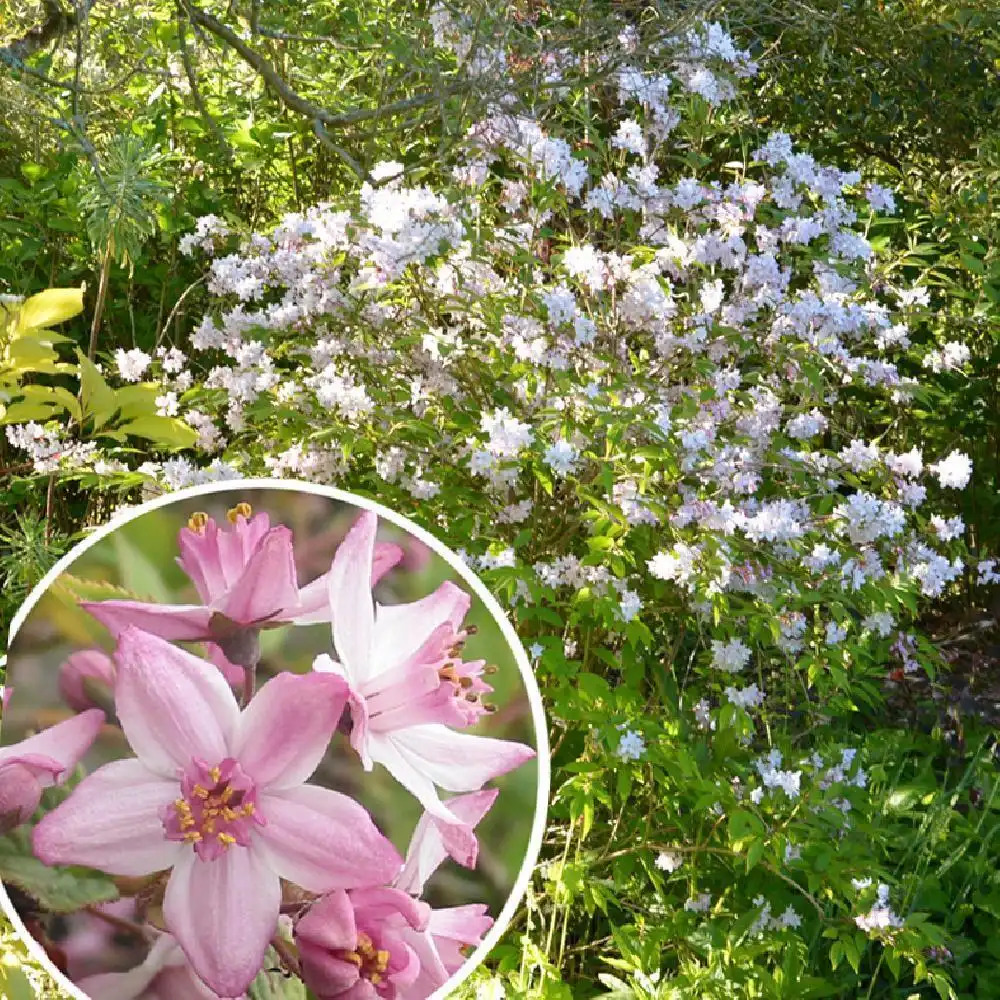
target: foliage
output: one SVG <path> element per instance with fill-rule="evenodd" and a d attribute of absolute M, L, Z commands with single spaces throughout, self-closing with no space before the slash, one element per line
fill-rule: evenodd
<path fill-rule="evenodd" d="M 138 4 L 114 26 L 93 7 L 92 61 L 125 95 L 131 133 L 174 154 L 149 175 L 171 189 L 136 257 L 133 279 L 113 271 L 99 356 L 112 392 L 114 348 L 140 348 L 160 414 L 188 422 L 198 443 L 178 459 L 103 440 L 86 462 L 59 465 L 60 490 L 99 486 L 111 506 L 150 476 L 160 489 L 245 473 L 308 477 L 378 497 L 465 551 L 510 610 L 535 662 L 552 718 L 554 794 L 544 862 L 509 935 L 465 993 L 479 997 L 986 997 L 999 994 L 996 759 L 973 678 L 951 676 L 932 610 L 942 597 L 958 608 L 942 625 L 972 648 L 995 570 L 976 565 L 998 550 L 998 332 L 996 26 L 983 6 L 948 0 L 843 3 L 718 5 L 761 71 L 734 101 L 713 99 L 746 62 L 684 57 L 670 40 L 701 12 L 648 4 L 515 4 L 496 18 L 476 4 L 414 16 L 413 5 L 317 5 L 303 28 L 290 5 L 268 4 L 269 34 L 251 31 L 252 5 L 205 4 L 219 24 L 239 27 L 309 107 L 296 111 L 216 32 L 157 3 Z M 79 207 L 82 176 L 73 154 L 32 137 L 8 115 L 12 155 L 0 197 L 19 201 L 0 275 L 21 292 L 95 276 Z M 627 103 L 616 87 L 626 61 L 674 77 L 659 123 L 651 99 Z M 904 471 L 910 449 L 922 449 L 922 468 L 960 451 L 975 468 L 968 490 Z M 84 96 L 98 165 L 114 136 L 98 94 Z M 501 85 L 515 93 L 515 127 L 473 97 Z M 773 130 L 785 130 L 816 162 L 760 152 Z M 40 68 L 65 80 L 73 73 L 72 32 Z M 45 101 L 39 82 L 11 75 L 0 99 Z M 746 279 L 748 257 L 771 250 L 782 279 Z M 641 125 L 645 154 L 629 152 L 624 118 Z M 872 516 L 852 521 L 848 497 L 870 496 Z M 365 114 L 434 92 L 416 111 Z M 316 129 L 315 109 L 360 120 Z M 748 251 L 734 263 L 718 245 L 735 235 Z M 805 439 L 814 407 L 827 420 Z M 67 530 L 98 515 L 84 508 Z M 500 48 L 511 74 L 495 73 Z"/>

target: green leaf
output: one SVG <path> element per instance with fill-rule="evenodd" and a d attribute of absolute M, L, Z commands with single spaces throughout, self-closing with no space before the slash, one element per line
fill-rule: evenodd
<path fill-rule="evenodd" d="M 125 537 L 125 533 L 119 531 L 112 534 L 111 538 L 116 554 L 116 561 L 121 571 L 121 583 L 138 598 L 166 604 L 171 602 L 172 594 L 171 589 L 165 584 L 158 568 L 146 555 L 143 550 L 134 545 Z"/>
<path fill-rule="evenodd" d="M 114 882 L 105 874 L 77 867 L 68 868 L 47 866 L 30 854 L 27 835 L 22 829 L 18 832 L 0 839 L 0 879 L 16 886 L 33 898 L 41 907 L 53 913 L 71 913 L 87 906 L 116 900 L 119 894 Z"/>
<path fill-rule="evenodd" d="M 180 419 L 155 415 L 139 417 L 120 426 L 120 431 L 129 435 L 150 440 L 156 445 L 168 448 L 187 448 L 193 446 L 198 440 L 198 433 Z"/>
<path fill-rule="evenodd" d="M 269 948 L 264 961 L 264 971 L 258 974 L 248 991 L 249 1000 L 306 1000 L 307 994 L 305 986 L 299 978 L 284 973 L 281 969 L 280 961 L 277 954 L 273 948 Z"/>
<path fill-rule="evenodd" d="M 109 421 L 116 408 L 114 391 L 109 387 L 94 363 L 78 350 L 77 355 L 80 367 L 81 400 L 84 417 L 92 419 L 97 430 Z"/>
<path fill-rule="evenodd" d="M 18 318 L 17 329 L 20 334 L 53 326 L 77 315 L 83 311 L 83 299 L 84 285 L 79 288 L 58 288 L 48 289 L 29 298 L 21 304 Z"/>

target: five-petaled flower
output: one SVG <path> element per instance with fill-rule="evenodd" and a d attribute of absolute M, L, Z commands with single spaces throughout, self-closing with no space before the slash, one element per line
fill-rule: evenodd
<path fill-rule="evenodd" d="M 165 922 L 197 974 L 222 997 L 239 996 L 256 977 L 277 924 L 282 878 L 314 893 L 386 885 L 399 871 L 402 860 L 362 807 L 346 795 L 307 782 L 324 755 L 347 698 L 346 684 L 335 675 L 282 673 L 267 682 L 242 712 L 222 674 L 203 660 L 135 627 L 126 627 L 118 638 L 115 698 L 118 719 L 137 758 L 116 761 L 99 768 L 77 786 L 69 798 L 40 821 L 33 834 L 34 853 L 47 864 L 84 864 L 116 875 L 141 876 L 170 869 L 163 906 Z"/>
<path fill-rule="evenodd" d="M 483 665 L 463 663 L 457 654 L 466 633 L 459 630 L 472 601 L 470 595 L 447 581 L 427 597 L 411 603 L 375 606 L 370 583 L 376 548 L 377 515 L 367 511 L 360 516 L 336 552 L 328 577 L 334 646 L 338 659 L 323 654 L 314 663 L 314 671 L 341 676 L 348 682 L 352 725 L 351 741 L 367 770 L 379 762 L 435 817 L 454 827 L 451 843 L 456 856 L 475 859 L 476 841 L 469 823 L 453 813 L 441 799 L 436 788 L 459 793 L 479 790 L 489 779 L 508 772 L 535 756 L 534 749 L 519 743 L 454 731 L 449 725 L 467 726 L 479 713 L 469 714 L 468 707 L 481 704 L 478 688 Z"/>

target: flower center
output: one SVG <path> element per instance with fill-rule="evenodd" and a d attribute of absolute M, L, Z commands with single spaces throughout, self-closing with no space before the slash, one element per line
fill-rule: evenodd
<path fill-rule="evenodd" d="M 235 759 L 227 758 L 213 768 L 201 760 L 193 760 L 181 779 L 181 796 L 165 808 L 162 819 L 167 839 L 191 843 L 200 859 L 208 861 L 220 858 L 232 845 L 249 846 L 252 827 L 264 825 L 266 821 L 256 811 L 256 785 Z"/>
<path fill-rule="evenodd" d="M 340 957 L 344 960 L 357 966 L 360 977 L 369 981 L 373 986 L 377 986 L 383 981 L 390 957 L 389 951 L 376 949 L 375 945 L 371 937 L 366 932 L 358 932 L 355 951 L 343 952 Z"/>

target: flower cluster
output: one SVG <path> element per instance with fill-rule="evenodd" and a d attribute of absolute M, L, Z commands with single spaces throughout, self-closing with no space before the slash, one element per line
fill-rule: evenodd
<path fill-rule="evenodd" d="M 98 972 L 79 983 L 95 1000 L 156 995 L 244 997 L 273 947 L 293 948 L 287 967 L 300 975 L 317 997 L 424 998 L 443 985 L 493 922 L 484 904 L 435 909 L 420 898 L 428 879 L 448 856 L 469 869 L 477 864 L 476 827 L 497 800 L 498 790 L 485 784 L 535 756 L 529 746 L 464 732 L 492 708 L 487 663 L 462 659 L 471 595 L 448 582 L 415 603 L 382 605 L 373 599 L 373 588 L 404 556 L 400 546 L 376 542 L 377 517 L 363 512 L 337 549 L 328 572 L 300 588 L 290 530 L 240 502 L 223 524 L 197 513 L 179 533 L 179 563 L 204 603 L 178 606 L 123 600 L 83 603 L 116 640 L 113 657 L 95 649 L 74 653 L 61 668 L 60 689 L 78 715 L 0 752 L 0 821 L 6 830 L 31 818 L 45 787 L 65 778 L 86 753 L 106 720 L 97 703 L 109 705 L 134 756 L 102 765 L 85 777 L 31 831 L 32 852 L 47 865 L 85 865 L 127 881 L 138 899 L 162 898 L 162 925 L 142 929 L 150 948 L 146 959 L 130 972 Z M 380 763 L 425 809 L 403 859 L 359 801 L 312 781 L 338 729 L 344 729 L 367 770 Z M 332 631 L 331 653 L 319 656 L 308 674 L 279 670 L 256 690 L 261 630 L 325 623 Z M 204 658 L 178 644 L 203 643 Z"/>

